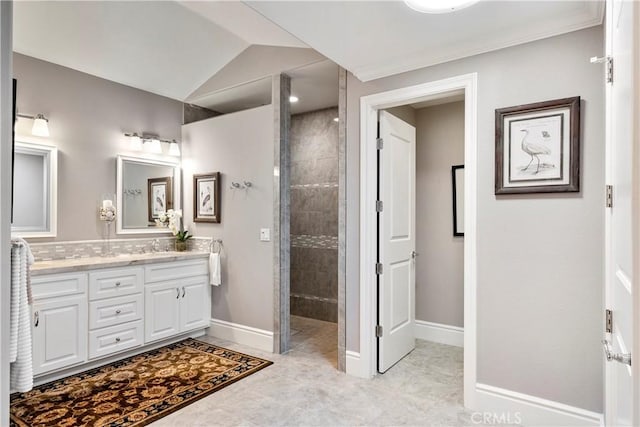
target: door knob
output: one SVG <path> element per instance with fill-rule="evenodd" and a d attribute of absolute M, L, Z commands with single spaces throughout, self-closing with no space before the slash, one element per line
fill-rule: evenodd
<path fill-rule="evenodd" d="M 631 353 L 613 353 L 611 349 L 610 343 L 606 340 L 602 340 L 603 348 L 606 358 L 608 362 L 613 360 L 627 365 L 631 366 Z"/>
<path fill-rule="evenodd" d="M 414 259 L 419 255 L 416 251 L 412 251 L 411 254 L 411 258 Z"/>

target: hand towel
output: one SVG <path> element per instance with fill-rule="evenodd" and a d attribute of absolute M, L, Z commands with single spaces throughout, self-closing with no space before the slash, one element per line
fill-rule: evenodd
<path fill-rule="evenodd" d="M 221 262 L 219 253 L 211 253 L 209 259 L 210 283 L 211 285 L 216 286 L 221 286 Z"/>

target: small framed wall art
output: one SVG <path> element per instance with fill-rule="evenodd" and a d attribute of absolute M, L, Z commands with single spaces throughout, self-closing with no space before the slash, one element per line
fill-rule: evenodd
<path fill-rule="evenodd" d="M 221 223 L 220 212 L 220 172 L 214 172 L 212 173 L 193 175 L 193 184 L 194 222 Z"/>
<path fill-rule="evenodd" d="M 495 194 L 549 193 L 554 192 L 580 192 L 580 97 L 568 98 L 499 109 L 495 111 L 496 152 L 495 157 Z"/>

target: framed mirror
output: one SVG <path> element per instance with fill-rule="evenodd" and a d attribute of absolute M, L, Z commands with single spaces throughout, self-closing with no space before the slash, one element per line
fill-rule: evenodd
<path fill-rule="evenodd" d="M 55 237 L 57 233 L 57 148 L 40 144 L 16 141 L 14 150 L 13 205 L 13 211 L 12 234 L 19 237 L 33 238 L 40 237 Z"/>
<path fill-rule="evenodd" d="M 166 228 L 156 227 L 155 220 L 161 213 L 171 209 L 181 209 L 180 192 L 180 170 L 178 161 L 148 159 L 119 155 L 117 159 L 117 187 L 116 191 L 117 209 L 116 234 L 139 234 L 166 233 L 171 232 Z"/>

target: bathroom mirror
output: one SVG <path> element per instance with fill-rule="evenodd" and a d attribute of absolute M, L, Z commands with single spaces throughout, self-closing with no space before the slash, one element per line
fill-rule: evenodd
<path fill-rule="evenodd" d="M 19 237 L 55 237 L 57 221 L 57 149 L 52 146 L 16 141 L 14 150 L 13 207 L 13 213 L 12 234 Z"/>
<path fill-rule="evenodd" d="M 180 209 L 180 170 L 178 162 L 132 157 L 120 155 L 117 159 L 117 203 L 116 210 L 117 214 L 116 229 L 117 234 L 127 234 L 162 233 L 169 232 L 168 228 L 156 227 L 155 220 L 159 214 L 170 209 Z"/>

